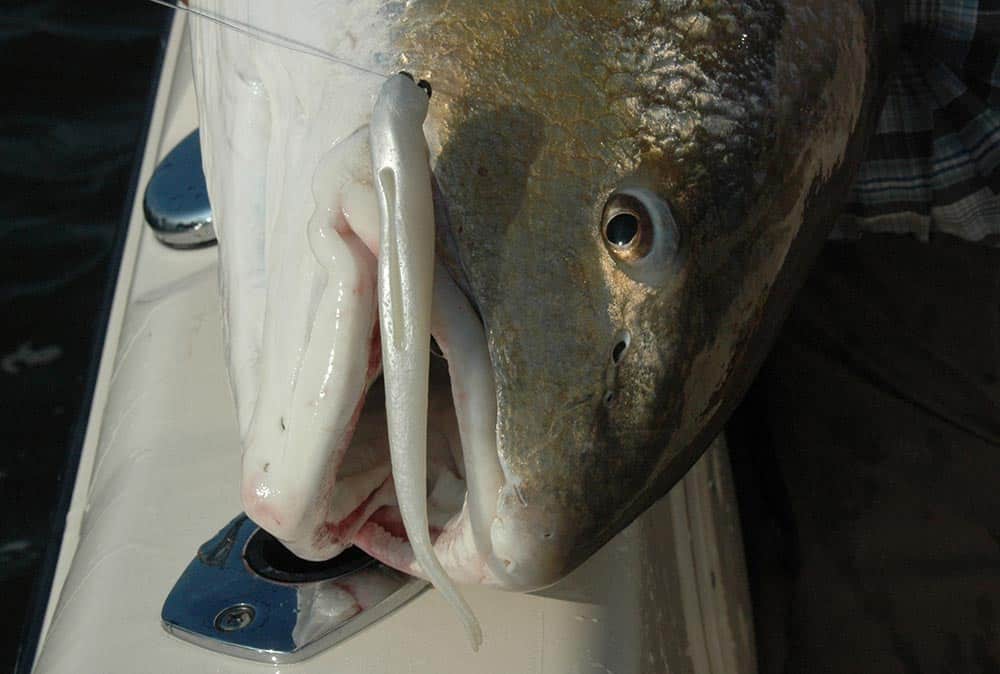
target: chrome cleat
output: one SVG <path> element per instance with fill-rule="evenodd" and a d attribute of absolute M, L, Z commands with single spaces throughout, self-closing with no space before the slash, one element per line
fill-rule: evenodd
<path fill-rule="evenodd" d="M 192 248 L 210 244 L 216 241 L 205 177 L 203 173 L 199 137 L 199 133 L 196 129 L 170 151 L 157 167 L 146 188 L 143 203 L 145 218 L 159 240 L 166 245 L 175 248 Z"/>
<path fill-rule="evenodd" d="M 167 597 L 160 616 L 166 632 L 207 649 L 250 660 L 278 664 L 298 662 L 330 648 L 401 607 L 429 586 L 426 582 L 391 569 L 354 547 L 325 562 L 307 562 L 296 557 L 242 513 L 202 546 Z"/>

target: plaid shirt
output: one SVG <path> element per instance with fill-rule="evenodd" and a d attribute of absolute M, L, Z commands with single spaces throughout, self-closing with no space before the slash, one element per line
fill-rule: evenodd
<path fill-rule="evenodd" d="M 937 231 L 976 241 L 1000 242 L 1000 42 L 1000 0 L 908 0 L 906 12 L 901 66 L 890 82 L 888 96 L 874 136 L 842 216 L 833 231 L 832 238 L 851 238 L 863 232 L 910 233 L 925 241 Z"/>

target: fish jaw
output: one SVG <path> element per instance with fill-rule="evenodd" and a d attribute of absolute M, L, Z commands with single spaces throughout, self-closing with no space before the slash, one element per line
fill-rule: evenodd
<path fill-rule="evenodd" d="M 371 192 L 356 177 L 366 166 L 361 153 L 366 149 L 363 131 L 341 142 L 320 164 L 314 179 L 326 189 L 333 185 L 328 208 L 318 208 L 311 219 L 305 236 L 294 237 L 304 249 L 290 256 L 293 263 L 287 270 L 286 296 L 308 293 L 306 330 L 295 330 L 287 319 L 265 322 L 266 357 L 261 368 L 261 387 L 248 432 L 244 437 L 242 501 L 247 514 L 303 559 L 324 560 L 345 549 L 375 503 L 369 497 L 390 477 L 389 463 L 378 451 L 347 455 L 363 409 L 366 393 L 380 371 L 380 337 L 376 308 L 376 259 L 371 248 L 377 245 Z"/>
<path fill-rule="evenodd" d="M 380 342 L 375 301 L 378 218 L 370 187 L 366 126 L 381 79 L 250 37 L 209 21 L 197 19 L 190 22 L 205 174 L 218 235 L 224 334 L 243 453 L 241 498 L 247 513 L 300 557 L 313 560 L 330 558 L 349 544 L 390 473 L 388 459 L 375 450 L 347 452 L 358 433 L 369 448 L 378 447 L 377 433 L 367 424 L 358 429 L 366 391 L 378 374 Z M 378 15 L 384 2 L 300 4 L 295 10 L 239 0 L 205 1 L 194 3 L 201 9 L 328 49 L 371 70 L 382 69 L 377 56 L 388 49 L 387 28 Z"/>

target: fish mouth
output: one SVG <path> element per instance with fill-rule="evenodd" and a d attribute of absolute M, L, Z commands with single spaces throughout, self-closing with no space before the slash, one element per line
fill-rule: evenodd
<path fill-rule="evenodd" d="M 492 390 L 469 391 L 482 371 L 467 374 L 467 369 L 456 370 L 456 355 L 447 347 L 443 330 L 439 330 L 428 348 L 433 354 L 429 363 L 426 451 L 426 504 L 429 535 L 437 556 L 453 579 L 463 583 L 499 584 L 500 579 L 489 571 L 489 550 L 471 540 L 472 513 L 479 506 L 490 519 L 495 514 L 497 494 L 479 494 L 485 502 L 481 504 L 470 503 L 478 494 L 469 492 L 468 471 L 496 470 L 500 465 L 493 445 L 492 466 L 469 465 L 473 457 L 466 456 L 458 414 L 463 413 L 461 401 L 478 396 L 495 398 Z M 399 505 L 392 465 L 387 424 L 385 381 L 381 372 L 368 389 L 355 427 L 349 431 L 351 438 L 333 488 L 335 500 L 341 502 L 331 510 L 342 513 L 350 509 L 342 518 L 325 520 L 313 543 L 318 547 L 330 546 L 324 556 L 354 544 L 385 564 L 414 575 L 427 576 L 417 562 Z M 484 336 L 482 323 L 466 326 Z M 436 274 L 447 273 L 438 268 Z"/>
<path fill-rule="evenodd" d="M 499 579 L 489 571 L 487 552 L 469 544 L 470 516 L 468 504 L 469 495 L 465 459 L 450 391 L 451 380 L 445 363 L 436 358 L 431 368 L 430 395 L 434 406 L 428 413 L 426 499 L 429 535 L 436 554 L 450 577 L 459 582 L 497 584 Z M 349 541 L 385 564 L 414 575 L 427 576 L 416 560 L 397 499 L 396 486 L 391 470 L 388 440 L 383 434 L 384 444 L 380 447 L 383 462 L 379 468 L 390 473 L 342 520 L 327 529 L 350 530 Z M 380 378 L 366 399 L 365 408 L 372 408 L 371 416 L 362 415 L 361 424 L 373 422 L 385 426 L 383 382 Z M 495 509 L 495 504 L 484 504 L 486 508 Z"/>
<path fill-rule="evenodd" d="M 248 515 L 302 559 L 317 561 L 332 558 L 353 544 L 385 564 L 414 575 L 426 575 L 417 564 L 398 503 L 389 445 L 381 329 L 373 320 L 366 341 L 352 346 L 352 352 L 334 357 L 351 363 L 332 363 L 333 374 L 364 367 L 364 385 L 351 387 L 326 404 L 352 410 L 348 419 L 325 438 L 308 438 L 304 445 L 328 453 L 323 480 L 311 483 L 304 471 L 290 470 L 302 445 L 281 452 L 269 447 L 264 458 L 256 450 L 262 442 L 249 441 L 244 457 L 243 504 Z M 426 348 L 430 352 L 426 420 L 426 502 L 430 536 L 436 553 L 450 576 L 458 582 L 508 586 L 510 581 L 491 572 L 488 529 L 495 515 L 502 480 L 496 444 L 496 398 L 484 327 L 472 304 L 440 263 L 435 268 L 431 336 Z M 356 296 L 352 313 L 374 316 L 378 297 L 372 289 L 379 259 L 378 238 L 373 236 L 372 209 L 350 202 L 365 197 L 366 190 L 340 190 L 331 228 L 351 255 L 365 291 Z M 471 519 L 478 512 L 487 533 L 476 542 Z M 284 414 L 280 423 L 289 431 L 298 420 L 294 414 Z"/>
<path fill-rule="evenodd" d="M 318 204 L 308 227 L 309 256 L 326 272 L 313 277 L 304 338 L 293 346 L 265 354 L 264 373 L 282 353 L 295 352 L 291 390 L 282 398 L 279 387 L 262 386 L 244 446 L 242 500 L 247 515 L 303 560 L 328 560 L 353 544 L 393 568 L 431 580 L 455 604 L 462 604 L 450 583 L 490 585 L 517 591 L 536 589 L 555 581 L 565 569 L 546 516 L 513 497 L 519 478 L 506 469 L 498 446 L 497 393 L 486 330 L 479 313 L 433 251 L 438 229 L 426 143 L 417 122 L 420 148 L 388 153 L 388 164 L 381 166 L 376 116 L 370 125 L 338 144 L 320 164 L 312 188 Z M 288 355 L 276 366 L 279 379 L 288 372 Z M 287 326 L 271 325 L 278 338 L 287 339 Z M 441 353 L 430 358 L 432 338 Z M 301 295 L 301 286 L 290 282 L 289 288 Z M 294 266 L 285 274 L 302 273 Z"/>

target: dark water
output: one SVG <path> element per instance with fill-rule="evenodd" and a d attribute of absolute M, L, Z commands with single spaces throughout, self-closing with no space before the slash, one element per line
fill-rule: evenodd
<path fill-rule="evenodd" d="M 18 670 L 26 671 L 62 529 L 64 500 L 71 488 L 117 264 L 132 175 L 145 133 L 148 105 L 170 10 L 137 0 L 8 2 L 0 2 L 0 175 L 0 371 L 0 591 L 4 609 L 0 614 L 0 672 L 13 671 L 19 647 L 23 650 Z"/>

